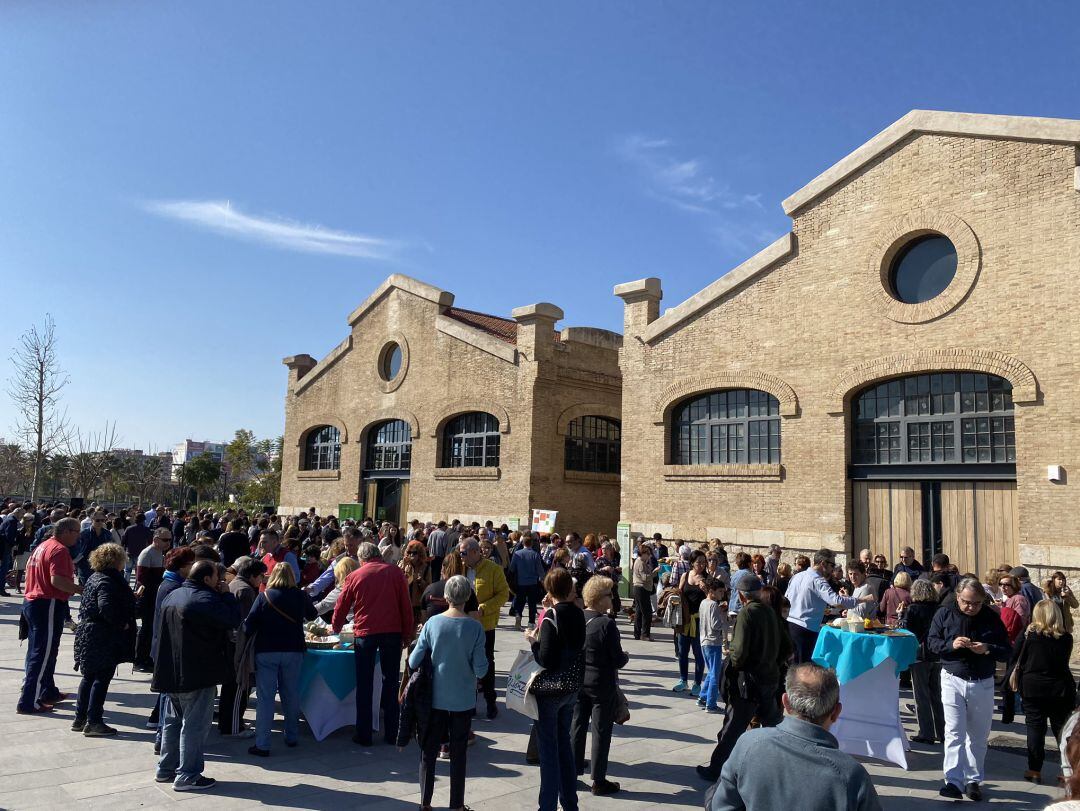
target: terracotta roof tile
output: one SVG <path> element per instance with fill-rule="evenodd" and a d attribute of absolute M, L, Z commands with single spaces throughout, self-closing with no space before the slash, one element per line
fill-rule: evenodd
<path fill-rule="evenodd" d="M 517 331 L 517 321 L 474 311 L 454 307 L 450 307 L 445 310 L 445 315 L 456 320 L 480 330 L 512 345 L 516 345 Z"/>

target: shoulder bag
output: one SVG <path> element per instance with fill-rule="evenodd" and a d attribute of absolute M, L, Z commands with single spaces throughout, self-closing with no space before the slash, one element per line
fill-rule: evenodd
<path fill-rule="evenodd" d="M 1021 648 L 1015 664 L 1008 678 L 1008 686 L 1010 690 L 1016 693 L 1020 692 L 1022 676 L 1022 669 L 1021 664 L 1028 639 L 1028 634 L 1025 633 Z"/>
<path fill-rule="evenodd" d="M 537 697 L 553 697 L 564 696 L 577 692 L 583 684 L 585 664 L 584 649 L 576 653 L 570 662 L 563 661 L 563 665 L 557 670 L 543 669 L 533 680 L 528 692 Z M 545 613 L 544 622 L 550 621 L 558 634 L 556 611 L 552 609 Z"/>

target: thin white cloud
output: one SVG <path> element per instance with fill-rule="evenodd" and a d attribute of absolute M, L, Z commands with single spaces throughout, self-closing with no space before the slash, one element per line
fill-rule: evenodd
<path fill-rule="evenodd" d="M 635 168 L 644 184 L 646 194 L 681 211 L 702 216 L 706 221 L 706 231 L 728 248 L 743 250 L 754 247 L 763 232 L 761 225 L 763 210 L 760 193 L 740 193 L 714 178 L 704 158 L 678 155 L 673 140 L 635 134 L 623 137 L 617 145 L 617 153 L 626 163 Z"/>
<path fill-rule="evenodd" d="M 308 253 L 341 255 L 361 258 L 383 260 L 392 258 L 402 246 L 398 242 L 372 236 L 330 229 L 316 224 L 305 224 L 274 216 L 259 216 L 243 213 L 226 200 L 164 200 L 147 202 L 144 206 L 146 210 L 159 216 L 179 221 L 224 235 L 290 250 Z"/>

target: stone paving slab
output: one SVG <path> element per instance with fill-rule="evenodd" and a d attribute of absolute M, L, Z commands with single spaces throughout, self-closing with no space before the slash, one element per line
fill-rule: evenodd
<path fill-rule="evenodd" d="M 414 745 L 402 753 L 382 744 L 365 751 L 351 742 L 352 728 L 340 730 L 321 743 L 314 740 L 302 725 L 301 746 L 287 750 L 276 732 L 270 759 L 255 759 L 246 753 L 250 742 L 222 739 L 213 730 L 207 743 L 206 774 L 220 781 L 210 792 L 179 794 L 154 782 L 153 732 L 144 726 L 154 699 L 148 689 L 149 675 L 132 673 L 130 665 L 122 667 L 110 688 L 105 720 L 121 731 L 114 739 L 89 739 L 68 730 L 74 709 L 70 703 L 61 704 L 54 715 L 31 717 L 15 715 L 14 705 L 22 677 L 25 648 L 17 641 L 18 598 L 0 598 L 0 694 L 6 698 L 0 713 L 0 809 L 177 809 L 283 808 L 382 811 L 404 811 L 419 806 L 418 751 Z M 669 631 L 658 630 L 652 643 L 634 642 L 624 624 L 624 643 L 632 658 L 621 679 L 631 705 L 631 723 L 616 729 L 611 751 L 610 779 L 620 782 L 624 790 L 613 797 L 595 798 L 585 790 L 578 794 L 581 808 L 590 811 L 632 811 L 657 808 L 700 809 L 705 785 L 694 773 L 694 765 L 707 759 L 722 717 L 703 713 L 690 698 L 669 691 L 678 676 Z M 466 802 L 477 811 L 514 811 L 536 807 L 540 771 L 523 761 L 530 721 L 505 709 L 494 722 L 478 719 L 473 726 L 480 739 L 470 750 Z M 1061 793 L 1053 786 L 1034 786 L 1021 779 L 1026 765 L 1022 723 L 1004 727 L 995 719 L 986 790 L 989 803 L 1016 809 L 1040 809 Z M 887 810 L 908 811 L 942 807 L 937 798 L 942 758 L 940 748 L 913 744 L 907 772 L 890 764 L 864 760 Z M 505 618 L 497 637 L 498 688 L 522 641 Z M 79 680 L 72 667 L 72 633 L 64 633 L 56 678 L 61 690 L 73 692 Z M 448 763 L 440 762 L 434 805 L 445 808 L 448 801 Z M 901 694 L 902 718 L 912 734 L 911 694 Z M 1051 781 L 1058 775 L 1056 757 L 1044 772 Z"/>

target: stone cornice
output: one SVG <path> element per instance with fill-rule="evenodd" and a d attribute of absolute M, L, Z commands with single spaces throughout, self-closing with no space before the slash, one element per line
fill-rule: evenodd
<path fill-rule="evenodd" d="M 1080 120 L 964 113 L 941 111 L 913 110 L 826 170 L 782 202 L 785 213 L 792 216 L 801 209 L 911 135 L 918 134 L 955 135 L 995 139 L 1080 144 Z"/>
<path fill-rule="evenodd" d="M 351 328 L 385 295 L 392 289 L 398 289 L 418 297 L 432 302 L 440 307 L 451 307 L 455 299 L 453 294 L 402 274 L 393 274 L 383 281 L 370 296 L 349 315 L 348 323 Z"/>
<path fill-rule="evenodd" d="M 642 335 L 642 339 L 649 344 L 653 343 L 666 333 L 691 318 L 704 309 L 718 301 L 734 289 L 748 282 L 794 252 L 795 246 L 794 235 L 790 232 L 748 259 L 690 298 L 665 313 L 647 326 Z"/>
<path fill-rule="evenodd" d="M 517 348 L 476 328 L 446 316 L 440 315 L 435 318 L 435 326 L 438 331 L 472 346 L 509 363 L 517 364 Z"/>

